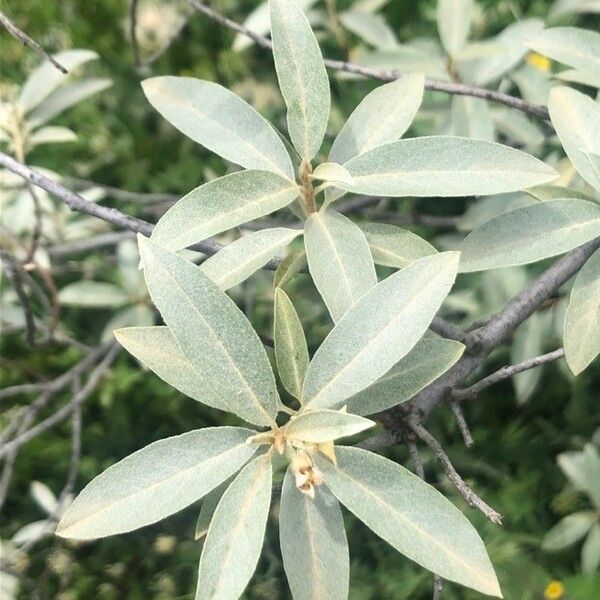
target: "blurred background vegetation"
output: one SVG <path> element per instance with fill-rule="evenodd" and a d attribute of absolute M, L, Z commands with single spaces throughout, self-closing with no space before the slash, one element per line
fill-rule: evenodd
<path fill-rule="evenodd" d="M 149 105 L 138 82 L 151 74 L 172 74 L 214 80 L 236 91 L 276 123 L 284 123 L 283 105 L 277 89 L 271 56 L 254 47 L 239 53 L 230 49 L 234 34 L 201 16 L 190 16 L 185 3 L 140 2 L 139 33 L 141 58 L 151 56 L 183 19 L 189 20 L 173 44 L 149 67 L 136 70 L 129 35 L 129 4 L 125 0 L 40 2 L 35 0 L 4 0 L 2 10 L 50 52 L 79 47 L 94 50 L 101 58 L 85 72 L 113 79 L 113 86 L 64 114 L 56 122 L 77 132 L 77 141 L 34 149 L 27 161 L 59 173 L 133 191 L 181 194 L 228 169 L 224 162 L 174 130 Z M 589 507 L 589 499 L 575 491 L 556 464 L 558 453 L 582 448 L 600 427 L 600 367 L 597 363 L 575 380 L 556 364 L 545 368 L 540 385 L 525 405 L 517 403 L 511 382 L 506 380 L 465 405 L 465 414 L 472 425 L 475 447 L 466 450 L 449 410 L 438 410 L 430 424 L 459 471 L 485 500 L 505 517 L 503 527 L 494 526 L 466 505 L 439 473 L 428 451 L 421 451 L 428 478 L 465 510 L 485 540 L 507 599 L 550 599 L 549 582 L 559 580 L 566 590 L 551 598 L 600 600 L 600 578 L 581 574 L 579 545 L 551 554 L 540 549 L 543 536 L 562 516 Z M 98 599 L 193 598 L 200 547 L 193 537 L 197 507 L 192 507 L 163 522 L 133 533 L 79 545 L 51 537 L 35 545 L 16 565 L 22 579 L 19 598 Z M 83 409 L 83 451 L 76 490 L 114 462 L 154 440 L 199 427 L 224 424 L 221 414 L 187 399 L 122 353 Z M 346 513 L 351 555 L 351 600 L 390 600 L 431 598 L 431 575 L 410 563 Z M 31 481 L 41 481 L 58 495 L 68 470 L 70 457 L 70 429 L 67 421 L 26 445 L 19 455 L 2 520 L 2 539 L 8 539 L 22 526 L 45 516 L 30 494 Z M 3 386 L 57 376 L 81 359 L 78 350 L 58 345 L 29 347 L 20 335 L 5 334 L 1 340 Z M 251 600 L 289 598 L 279 553 L 276 521 L 271 520 L 260 565 L 244 597 Z M 382 11 L 401 42 L 435 34 L 435 2 L 393 0 Z M 482 1 L 478 34 L 489 37 L 523 16 L 546 17 L 550 3 L 543 0 Z M 85 256 L 67 257 L 56 271 L 61 286 L 82 277 L 116 282 L 114 251 L 111 247 Z M 259 331 L 269 335 L 271 324 L 271 276 L 260 272 L 234 293 Z M 2 92 L 9 95 L 11 84 L 21 84 L 40 59 L 2 31 Z M 313 349 L 323 339 L 326 317 L 307 276 L 298 276 L 291 285 Z M 62 320 L 73 337 L 94 346 L 112 312 L 63 307 Z M 375 83 L 331 78 L 335 114 L 345 117 Z M 120 201 L 108 196 L 102 202 L 153 221 L 159 216 L 161 205 Z M 239 22 L 257 5 L 256 0 L 218 0 L 212 5 Z M 465 203 L 420 201 L 419 208 L 429 214 L 461 214 Z M 332 35 L 322 28 L 320 41 L 326 57 L 348 57 Z M 479 597 L 474 593 L 448 583 L 443 596 L 449 600 Z M 597 29 L 598 17 L 570 16 L 566 22 Z M 511 362 L 507 348 L 494 353 L 491 367 Z M 410 467 L 404 447 L 388 452 L 394 459 Z M 408 211 L 412 206 L 409 199 L 387 207 L 388 211 Z M 436 233 L 421 227 L 415 231 L 433 241 Z M 354 51 L 358 40 L 346 31 L 346 42 Z M 557 339 L 547 338 L 543 350 L 556 348 Z M 338 10 L 349 7 L 351 0 L 340 0 Z M 24 405 L 33 398 L 20 397 Z"/>

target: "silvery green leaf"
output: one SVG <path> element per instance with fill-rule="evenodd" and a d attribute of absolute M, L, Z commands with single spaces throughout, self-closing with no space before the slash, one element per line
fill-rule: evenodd
<path fill-rule="evenodd" d="M 580 511 L 567 516 L 562 519 L 547 532 L 542 542 L 542 549 L 552 551 L 560 550 L 573 544 L 586 535 L 592 526 L 597 520 L 597 514 L 593 511 Z"/>
<path fill-rule="evenodd" d="M 368 44 L 379 49 L 394 48 L 398 43 L 394 33 L 385 20 L 381 15 L 359 10 L 350 10 L 339 13 L 339 20 L 344 27 L 362 39 Z"/>
<path fill-rule="evenodd" d="M 197 369 L 181 350 L 174 337 L 167 327 L 161 326 L 152 327 L 130 327 L 114 331 L 115 337 L 125 349 L 167 383 L 186 395 L 209 406 L 236 414 L 246 420 L 253 420 L 255 412 L 252 408 L 248 409 L 245 404 L 238 402 L 236 396 L 223 392 L 223 382 L 205 378 L 202 372 Z"/>
<path fill-rule="evenodd" d="M 528 191 L 494 195 L 477 199 L 473 204 L 469 205 L 467 209 L 461 217 L 457 229 L 460 231 L 470 231 L 480 226 L 496 217 L 514 209 L 537 204 L 538 200 L 530 195 Z M 564 190 L 558 197 L 565 197 Z"/>
<path fill-rule="evenodd" d="M 115 285 L 110 283 L 82 280 L 68 285 L 61 289 L 58 296 L 59 302 L 64 305 L 90 307 L 98 308 L 103 307 L 116 307 L 124 305 L 130 301 L 126 293 L 120 288 Z"/>
<path fill-rule="evenodd" d="M 155 317 L 153 309 L 144 303 L 136 303 L 123 308 L 114 314 L 105 325 L 101 335 L 101 339 L 102 343 L 112 342 L 114 339 L 114 332 L 119 329 L 130 327 L 138 327 L 143 328 L 153 326 L 155 321 Z"/>
<path fill-rule="evenodd" d="M 501 596 L 498 582 L 484 546 L 477 532 L 462 513 L 439 492 L 412 473 L 401 466 L 385 458 L 364 450 L 348 447 L 336 447 L 337 467 L 327 460 L 317 457 L 318 464 L 324 474 L 326 484 L 333 494 L 352 512 L 377 534 L 410 559 L 448 580 L 453 581 L 490 595 Z"/>
<path fill-rule="evenodd" d="M 575 83 L 593 87 L 600 88 L 600 69 L 591 70 L 593 69 L 567 69 L 555 74 L 556 78 L 564 82 Z"/>
<path fill-rule="evenodd" d="M 276 287 L 274 294 L 274 340 L 277 369 L 283 385 L 288 392 L 300 400 L 304 378 L 309 362 L 308 348 L 301 322 L 291 301 L 285 292 L 280 287 Z"/>
<path fill-rule="evenodd" d="M 565 198 L 576 198 L 586 200 L 599 202 L 592 197 L 580 191 L 558 185 L 542 185 L 527 189 L 524 193 L 538 200 L 543 200 Z"/>
<path fill-rule="evenodd" d="M 419 259 L 371 288 L 346 314 L 333 329 L 316 352 L 309 366 L 304 382 L 303 395 L 305 405 L 322 408 L 334 407 L 366 388 L 384 375 L 415 346 L 426 330 L 454 282 L 458 265 L 458 252 L 445 252 Z"/>
<path fill-rule="evenodd" d="M 30 123 L 35 126 L 45 123 L 57 116 L 69 108 L 93 95 L 106 89 L 112 85 L 111 79 L 103 79 L 92 78 L 67 84 L 60 87 L 49 95 L 29 116 Z"/>
<path fill-rule="evenodd" d="M 36 130 L 28 137 L 28 144 L 30 148 L 47 143 L 63 143 L 77 140 L 77 135 L 71 129 L 60 126 L 47 126 Z"/>
<path fill-rule="evenodd" d="M 600 130 L 600 107 L 597 102 L 585 95 L 568 87 L 558 86 L 551 91 L 548 107 L 552 123 L 556 130 L 567 155 L 581 176 L 593 187 L 600 192 L 600 176 L 593 167 L 586 156 L 585 152 L 600 154 L 600 139 L 596 132 Z"/>
<path fill-rule="evenodd" d="M 119 243 L 117 247 L 117 265 L 121 281 L 124 289 L 133 297 L 139 297 L 143 292 L 145 285 L 143 275 L 139 268 L 140 258 L 137 245 L 134 238 L 127 239 Z"/>
<path fill-rule="evenodd" d="M 442 44 L 447 53 L 452 57 L 462 50 L 466 43 L 469 35 L 470 26 L 474 7 L 473 0 L 437 0 L 437 24 L 438 30 Z"/>
<path fill-rule="evenodd" d="M 279 513 L 279 531 L 281 551 L 286 575 L 294 600 L 346 600 L 348 596 L 349 576 L 349 559 L 348 546 L 342 514 L 338 502 L 325 486 L 320 486 L 316 491 L 314 500 L 302 493 L 296 488 L 293 473 L 288 469 L 284 477 Z"/>
<path fill-rule="evenodd" d="M 18 102 L 27 113 L 39 105 L 60 85 L 70 76 L 59 71 L 55 66 L 45 60 L 28 78 L 21 91 Z M 97 54 L 90 50 L 81 50 L 77 49 L 64 51 L 53 55 L 56 61 L 70 71 L 76 70 L 77 68 L 85 63 L 98 58 Z"/>
<path fill-rule="evenodd" d="M 374 414 L 388 409 L 410 399 L 421 390 L 434 381 L 458 361 L 464 350 L 464 346 L 460 342 L 434 337 L 427 337 L 420 340 L 413 349 L 383 376 L 367 388 L 343 402 L 347 406 L 350 413 L 365 415 Z"/>
<path fill-rule="evenodd" d="M 459 96 L 457 95 L 452 97 L 451 111 L 452 121 L 452 130 L 455 135 L 460 136 L 493 142 L 494 140 L 494 125 L 488 103 L 484 100 L 467 96 Z"/>
<path fill-rule="evenodd" d="M 600 206 L 580 199 L 554 199 L 510 211 L 490 220 L 471 232 L 462 243 L 460 271 L 465 272 L 479 271 L 493 268 L 526 264 L 564 253 L 600 235 Z"/>
<path fill-rule="evenodd" d="M 494 38 L 494 42 L 498 47 L 498 52 L 494 56 L 481 59 L 476 64 L 471 74 L 472 82 L 479 85 L 486 85 L 496 80 L 516 66 L 526 54 L 528 50 L 525 42 L 543 29 L 543 22 L 539 19 L 524 19 L 510 25 Z"/>
<path fill-rule="evenodd" d="M 334 141 L 329 156 L 330 160 L 342 163 L 373 148 L 396 140 L 404 134 L 412 122 L 421 104 L 424 86 L 424 78 L 422 74 L 407 74 L 400 79 L 380 86 L 366 96 L 353 112 Z"/>
<path fill-rule="evenodd" d="M 200 561 L 195 600 L 236 600 L 241 596 L 253 573 L 261 553 L 271 498 L 272 476 L 271 462 L 269 456 L 259 456 L 247 465 L 237 476 L 224 493 L 215 511 L 208 531 Z"/>
<path fill-rule="evenodd" d="M 236 414 L 244 414 L 247 421 L 257 425 L 272 425 L 280 403 L 273 374 L 264 348 L 252 326 L 233 301 L 202 273 L 200 269 L 188 261 L 162 248 L 140 235 L 138 241 L 147 285 L 153 301 L 180 347 L 204 381 L 207 390 L 235 402 L 237 407 Z"/>
<path fill-rule="evenodd" d="M 352 5 L 353 10 L 361 11 L 366 12 L 375 12 L 379 10 L 388 4 L 391 0 L 356 0 Z"/>
<path fill-rule="evenodd" d="M 279 265 L 275 274 L 273 283 L 274 287 L 281 287 L 284 285 L 300 272 L 307 267 L 306 254 L 304 250 L 299 250 L 290 253 Z"/>
<path fill-rule="evenodd" d="M 273 53 L 279 85 L 287 107 L 287 121 L 290 137 L 295 147 L 304 160 L 310 161 L 320 148 L 328 122 L 330 106 L 330 95 L 329 82 L 319 47 L 306 17 L 296 0 L 269 0 L 270 4 L 271 33 L 273 44 Z"/>
<path fill-rule="evenodd" d="M 497 130 L 509 139 L 521 146 L 531 151 L 538 151 L 545 141 L 544 134 L 539 126 L 522 113 L 508 109 L 498 109 L 493 111 L 492 116 Z"/>
<path fill-rule="evenodd" d="M 591 528 L 583 545 L 581 555 L 582 569 L 583 573 L 595 573 L 600 565 L 600 524 L 596 523 Z"/>
<path fill-rule="evenodd" d="M 58 501 L 55 495 L 48 486 L 38 481 L 31 481 L 30 490 L 31 495 L 36 502 L 48 515 L 52 515 L 59 507 Z"/>
<path fill-rule="evenodd" d="M 375 422 L 357 415 L 339 411 L 324 409 L 317 409 L 304 411 L 292 418 L 286 426 L 286 433 L 290 438 L 309 443 L 319 444 L 354 435 L 375 426 Z"/>
<path fill-rule="evenodd" d="M 196 541 L 203 538 L 207 534 L 213 515 L 225 491 L 231 482 L 231 478 L 215 488 L 202 499 L 201 508 L 196 523 L 194 537 Z"/>
<path fill-rule="evenodd" d="M 517 69 L 511 71 L 508 75 L 516 84 L 522 97 L 529 102 L 547 105 L 549 92 L 556 83 L 549 72 L 543 71 L 529 64 L 525 63 Z"/>
<path fill-rule="evenodd" d="M 536 312 L 516 329 L 510 351 L 510 359 L 512 364 L 517 364 L 525 360 L 533 358 L 543 353 L 543 346 L 550 333 L 552 325 L 552 312 L 546 311 L 542 313 Z M 537 388 L 544 366 L 539 366 L 514 375 L 512 379 L 518 402 L 523 403 L 529 400 Z"/>
<path fill-rule="evenodd" d="M 314 179 L 321 180 L 334 183 L 338 182 L 347 185 L 352 185 L 352 178 L 343 165 L 333 162 L 328 162 L 326 163 L 321 163 L 316 167 L 311 176 Z"/>
<path fill-rule="evenodd" d="M 273 173 L 266 171 L 245 170 L 233 173 L 206 183 L 192 190 L 168 210 L 159 220 L 152 234 L 152 239 L 167 249 L 175 251 L 186 247 L 244 223 L 265 215 L 289 205 L 299 193 L 297 185 Z"/>
<path fill-rule="evenodd" d="M 201 429 L 157 441 L 132 454 L 110 467 L 87 485 L 66 511 L 58 526 L 57 535 L 71 539 L 93 539 L 130 531 L 158 521 L 184 508 L 199 499 L 234 473 L 253 455 L 257 447 L 245 443 L 254 431 L 235 427 L 216 427 Z"/>
<path fill-rule="evenodd" d="M 591 30 L 574 27 L 554 27 L 540 32 L 526 41 L 527 46 L 539 53 L 561 63 L 577 69 L 597 71 L 600 75 L 600 33 Z"/>
<path fill-rule="evenodd" d="M 365 293 L 377 283 L 375 268 L 365 236 L 359 228 L 346 217 L 337 212 L 325 211 L 311 214 L 305 223 L 304 239 L 309 269 L 314 282 L 326 305 L 334 322 L 338 321 Z"/>
<path fill-rule="evenodd" d="M 493 194 L 514 191 L 548 182 L 558 176 L 555 170 L 534 157 L 512 148 L 495 143 L 452 136 L 434 136 L 401 140 L 377 147 L 348 161 L 345 165 L 354 180 L 354 185 L 346 189 L 352 192 L 380 196 L 414 196 L 421 197 L 438 196 L 443 197 Z"/>
<path fill-rule="evenodd" d="M 425 240 L 412 232 L 393 225 L 366 222 L 359 224 L 367 240 L 374 262 L 381 265 L 396 268 L 403 268 L 413 261 L 428 255 L 434 254 L 438 251 Z"/>
<path fill-rule="evenodd" d="M 250 233 L 225 246 L 218 252 L 205 261 L 200 267 L 201 271 L 221 289 L 226 290 L 248 278 L 251 274 L 258 270 L 287 246 L 295 238 L 303 232 L 298 229 L 291 229 L 278 227 L 261 230 Z"/>
<path fill-rule="evenodd" d="M 149 101 L 159 113 L 180 131 L 192 139 L 224 158 L 245 168 L 270 171 L 293 181 L 294 175 L 291 160 L 280 138 L 270 124 L 252 107 L 232 92 L 216 83 L 192 78 L 164 76 L 147 79 L 142 82 L 144 93 Z"/>
<path fill-rule="evenodd" d="M 270 18 L 268 1 L 266 0 L 256 7 L 243 22 L 243 26 L 253 32 L 262 35 L 268 34 L 270 30 Z M 254 40 L 245 34 L 238 33 L 235 37 L 232 47 L 235 52 L 241 51 L 254 44 Z M 297 0 L 300 7 L 306 12 L 314 4 L 316 0 Z"/>
<path fill-rule="evenodd" d="M 548 19 L 556 20 L 569 14 L 576 13 L 600 13 L 600 0 L 555 0 L 549 12 Z"/>
<path fill-rule="evenodd" d="M 581 452 L 569 452 L 560 454 L 556 459 L 561 469 L 577 489 L 588 494 L 597 508 L 600 509 L 600 456 L 595 446 L 591 444 L 587 444 Z"/>
<path fill-rule="evenodd" d="M 600 248 L 588 259 L 577 275 L 571 292 L 565 318 L 563 342 L 567 364 L 573 373 L 577 375 L 585 369 L 600 352 Z"/>
<path fill-rule="evenodd" d="M 29 523 L 17 530 L 11 537 L 11 543 L 20 546 L 26 544 L 32 544 L 49 535 L 53 535 L 54 531 L 53 523 L 47 519 L 43 519 Z M 4 600 L 4 596 L 1 596 Z"/>

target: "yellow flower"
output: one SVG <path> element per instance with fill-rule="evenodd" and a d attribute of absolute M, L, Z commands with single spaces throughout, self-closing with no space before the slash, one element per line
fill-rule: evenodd
<path fill-rule="evenodd" d="M 559 581 L 554 580 L 549 583 L 544 592 L 544 600 L 560 600 L 564 597 L 565 589 L 564 585 Z"/>
<path fill-rule="evenodd" d="M 551 61 L 549 58 L 538 53 L 532 52 L 527 57 L 526 62 L 532 66 L 542 71 L 547 72 L 550 70 L 551 65 Z"/>

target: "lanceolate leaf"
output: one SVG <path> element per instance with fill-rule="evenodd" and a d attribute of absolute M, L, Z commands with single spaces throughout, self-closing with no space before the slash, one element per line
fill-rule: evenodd
<path fill-rule="evenodd" d="M 414 348 L 382 377 L 363 391 L 341 403 L 347 405 L 349 413 L 365 415 L 378 413 L 408 400 L 425 387 L 434 381 L 454 364 L 460 357 L 465 349 L 462 343 L 433 336 L 421 339 Z"/>
<path fill-rule="evenodd" d="M 270 0 L 271 33 L 273 44 L 273 52 L 279 85 L 288 110 L 287 119 L 289 133 L 294 146 L 303 158 L 308 161 L 314 157 L 321 145 L 328 121 L 330 106 L 330 96 L 329 81 L 323 62 L 320 49 L 304 13 L 295 0 Z"/>
<path fill-rule="evenodd" d="M 467 236 L 461 245 L 461 273 L 530 263 L 566 252 L 600 235 L 600 206 L 580 199 L 555 199 L 516 209 L 492 219 L 476 229 Z"/>
<path fill-rule="evenodd" d="M 373 223 L 363 223 L 359 226 L 364 232 L 372 254 L 374 262 L 381 265 L 398 268 L 402 268 L 409 264 L 413 261 L 428 255 L 434 254 L 438 251 L 425 240 L 412 232 L 392 225 Z"/>
<path fill-rule="evenodd" d="M 275 274 L 273 283 L 274 287 L 282 287 L 300 272 L 307 267 L 306 253 L 305 253 L 304 249 L 291 252 L 280 264 Z"/>
<path fill-rule="evenodd" d="M 246 170 L 233 173 L 199 186 L 181 199 L 160 218 L 152 234 L 152 239 L 167 249 L 176 251 L 249 221 L 285 207 L 293 201 L 298 192 L 298 186 L 276 174 L 265 171 Z"/>
<path fill-rule="evenodd" d="M 214 282 L 220 289 L 225 290 L 243 281 L 279 253 L 296 237 L 301 234 L 301 230 L 282 228 L 270 228 L 250 233 L 227 245 L 217 253 L 212 256 L 201 265 L 202 272 Z"/>
<path fill-rule="evenodd" d="M 597 133 L 600 129 L 600 107 L 597 102 L 577 91 L 566 87 L 560 86 L 553 89 L 550 94 L 548 106 L 551 119 L 566 153 L 569 158 L 582 177 L 593 187 L 600 192 L 600 176 L 587 157 L 586 153 L 600 154 L 600 139 Z"/>
<path fill-rule="evenodd" d="M 591 528 L 583 545 L 581 554 L 582 572 L 592 574 L 597 571 L 600 564 L 600 524 L 596 523 Z"/>
<path fill-rule="evenodd" d="M 194 535 L 194 539 L 197 540 L 202 539 L 207 533 L 214 513 L 224 493 L 230 484 L 232 480 L 227 480 L 207 494 L 202 500 L 201 508 L 197 520 Z"/>
<path fill-rule="evenodd" d="M 443 46 L 447 53 L 453 57 L 462 50 L 466 43 L 469 33 L 473 9 L 473 0 L 438 0 L 437 5 L 437 21 L 438 29 Z"/>
<path fill-rule="evenodd" d="M 422 74 L 407 74 L 400 79 L 380 86 L 366 96 L 350 116 L 333 143 L 329 156 L 330 160 L 342 163 L 373 148 L 396 140 L 402 136 L 411 124 L 417 112 L 422 100 L 424 85 L 424 78 Z"/>
<path fill-rule="evenodd" d="M 462 513 L 439 492 L 403 467 L 385 458 L 357 448 L 337 447 L 336 454 L 338 463 L 337 467 L 325 459 L 317 458 L 319 466 L 324 473 L 326 485 L 340 501 L 378 535 L 406 556 L 445 579 L 459 583 L 490 595 L 501 596 L 497 579 L 483 544 L 476 531 Z"/>
<path fill-rule="evenodd" d="M 237 427 L 216 427 L 192 431 L 181 435 L 157 441 L 134 453 L 109 468 L 96 478 L 84 489 L 65 513 L 58 526 L 57 535 L 72 539 L 93 539 L 133 530 L 160 520 L 182 509 L 203 496 L 235 472 L 254 454 L 256 447 L 246 444 L 246 440 L 255 432 Z"/>
<path fill-rule="evenodd" d="M 200 269 L 188 261 L 162 248 L 145 237 L 138 237 L 146 282 L 152 298 L 182 350 L 213 394 L 219 393 L 237 403 L 237 414 L 243 413 L 246 421 L 259 425 L 273 425 L 279 402 L 275 381 L 265 350 L 252 326 L 231 299 L 203 274 Z"/>
<path fill-rule="evenodd" d="M 393 48 L 398 45 L 396 38 L 393 31 L 381 15 L 359 9 L 346 11 L 339 13 L 339 20 L 346 28 L 361 38 L 367 43 L 379 49 Z"/>
<path fill-rule="evenodd" d="M 564 328 L 564 346 L 567 363 L 575 376 L 585 369 L 600 352 L 600 249 L 596 251 L 588 260 L 577 275 L 572 289 L 566 313 Z"/>
<path fill-rule="evenodd" d="M 342 514 L 338 502 L 324 486 L 318 487 L 314 500 L 302 493 L 296 488 L 293 475 L 289 469 L 285 476 L 281 497 L 279 516 L 279 530 L 281 550 L 286 575 L 294 600 L 346 600 L 348 595 L 349 565 L 348 547 Z"/>
<path fill-rule="evenodd" d="M 329 182 L 337 182 L 352 186 L 352 178 L 346 169 L 342 165 L 335 162 L 320 163 L 314 170 L 312 174 L 312 178 Z"/>
<path fill-rule="evenodd" d="M 580 511 L 567 516 L 560 521 L 545 535 L 541 546 L 546 550 L 559 550 L 575 543 L 585 535 L 597 520 L 597 513 L 593 511 Z"/>
<path fill-rule="evenodd" d="M 113 284 L 102 282 L 88 281 L 82 280 L 68 285 L 61 290 L 59 294 L 59 300 L 61 304 L 67 305 L 87 307 L 116 307 L 121 306 L 129 302 L 127 294 L 120 288 Z"/>
<path fill-rule="evenodd" d="M 303 412 L 289 422 L 286 428 L 287 435 L 291 438 L 311 443 L 323 443 L 356 434 L 375 426 L 375 422 L 356 415 L 338 411 L 323 409 L 318 409 Z"/>
<path fill-rule="evenodd" d="M 375 268 L 365 236 L 359 228 L 346 217 L 336 212 L 326 211 L 312 214 L 306 221 L 304 237 L 309 269 L 312 277 L 333 319 L 335 323 L 371 288 L 377 283 Z"/>
<path fill-rule="evenodd" d="M 259 456 L 246 466 L 234 480 L 224 493 L 211 521 L 200 562 L 196 595 L 196 600 L 233 600 L 240 597 L 254 571 L 261 552 L 271 498 L 272 476 L 271 462 L 268 456 Z"/>
<path fill-rule="evenodd" d="M 281 140 L 270 124 L 247 103 L 232 92 L 215 83 L 192 78 L 164 76 L 145 80 L 142 85 L 147 98 L 158 112 L 185 135 L 226 159 L 247 168 L 271 171 L 283 177 L 293 180 L 293 170 L 290 158 Z"/>
<path fill-rule="evenodd" d="M 300 400 L 304 378 L 309 362 L 309 357 L 307 345 L 302 325 L 294 307 L 288 295 L 278 286 L 275 290 L 274 307 L 274 335 L 275 353 L 278 372 L 285 389 L 293 396 Z"/>
<path fill-rule="evenodd" d="M 552 168 L 533 157 L 518 150 L 496 143 L 449 136 L 435 136 L 401 140 L 377 147 L 349 161 L 345 165 L 354 179 L 354 185 L 346 188 L 351 192 L 386 196 L 439 196 L 443 197 L 473 195 L 487 195 L 518 190 L 547 182 L 557 177 L 557 173 Z"/>
<path fill-rule="evenodd" d="M 386 373 L 412 349 L 425 332 L 430 323 L 453 284 L 458 266 L 458 252 L 445 252 L 420 259 L 382 281 L 363 296 L 334 328 L 316 352 L 309 366 L 304 383 L 303 396 L 306 405 L 325 408 L 336 406 L 366 388 Z"/>

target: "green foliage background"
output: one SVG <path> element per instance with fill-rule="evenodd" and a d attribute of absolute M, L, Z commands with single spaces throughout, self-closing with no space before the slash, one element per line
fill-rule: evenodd
<path fill-rule="evenodd" d="M 431 425 L 457 467 L 487 502 L 504 515 L 504 527 L 493 526 L 472 510 L 467 511 L 486 543 L 507 599 L 540 599 L 548 582 L 556 578 L 566 585 L 568 599 L 597 600 L 600 596 L 600 579 L 579 574 L 579 545 L 554 555 L 540 550 L 541 537 L 560 517 L 586 505 L 585 499 L 566 489 L 566 480 L 554 462 L 558 452 L 580 448 L 600 425 L 599 399 L 600 369 L 597 363 L 575 380 L 556 367 L 545 368 L 543 383 L 528 404 L 517 407 L 510 381 L 502 382 L 465 406 L 466 417 L 474 426 L 475 448 L 466 450 L 448 410 L 439 410 Z M 4 0 L 2 9 L 47 49 L 90 48 L 101 56 L 93 69 L 115 80 L 112 88 L 68 112 L 57 121 L 77 131 L 78 142 L 34 151 L 30 163 L 129 190 L 184 193 L 203 182 L 209 173 L 225 173 L 222 161 L 175 131 L 154 112 L 143 95 L 133 63 L 127 32 L 128 3 L 123 0 L 40 2 L 33 0 Z M 21 598 L 101 599 L 192 598 L 200 549 L 193 539 L 196 510 L 192 507 L 160 524 L 126 535 L 81 545 L 54 539 L 36 545 L 24 570 Z M 122 353 L 100 388 L 84 406 L 83 455 L 77 489 L 114 462 L 154 440 L 199 427 L 225 424 L 220 414 L 185 398 Z M 154 74 L 188 75 L 216 81 L 262 103 L 261 112 L 279 124 L 284 118 L 282 102 L 263 85 L 275 83 L 272 59 L 256 47 L 237 55 L 231 49 L 232 33 L 197 15 L 178 39 L 151 69 Z M 431 575 L 409 563 L 347 514 L 351 559 L 351 600 L 430 599 Z M 43 516 L 29 495 L 30 480 L 40 480 L 59 493 L 69 466 L 70 446 L 67 423 L 34 440 L 21 451 L 2 523 L 3 539 L 25 524 Z M 78 360 L 78 353 L 58 347 L 30 349 L 16 336 L 4 336 L 2 343 L 2 386 L 61 373 Z M 271 521 L 258 570 L 245 596 L 251 600 L 289 598 L 279 553 L 275 520 Z M 433 0 L 417 2 L 391 2 L 384 12 L 401 41 L 435 32 Z M 543 0 L 503 2 L 483 0 L 486 35 L 495 33 L 519 16 L 545 16 L 549 3 Z M 23 81 L 39 58 L 2 33 L 2 85 Z M 299 313 L 307 316 L 305 326 L 313 348 L 323 336 L 321 308 L 306 276 L 299 276 L 292 285 L 303 292 Z M 76 338 L 94 344 L 110 313 L 65 309 L 63 315 Z M 270 333 L 269 277 L 260 274 L 252 279 L 252 292 L 245 304 L 260 332 Z M 332 93 L 337 110 L 345 116 L 374 84 L 370 82 L 341 82 L 332 78 Z M 230 17 L 241 21 L 257 3 L 246 0 L 222 0 L 213 4 Z M 99 252 L 86 260 L 86 268 L 99 279 L 111 280 L 114 268 Z M 444 599 L 476 598 L 476 593 L 447 584 Z M 420 204 L 432 214 L 461 209 L 460 203 Z M 156 218 L 140 205 L 119 202 L 120 209 L 152 220 Z M 439 476 L 434 459 L 423 450 L 429 482 Z M 341 57 L 338 45 L 321 38 L 325 56 Z M 66 262 L 62 283 L 77 278 L 77 265 Z M 463 502 L 441 478 L 438 485 L 460 506 Z M 509 361 L 508 353 L 500 350 L 494 358 L 498 367 Z M 397 449 L 393 458 L 409 465 L 404 449 Z M 592 19 L 585 26 L 593 28 L 599 21 Z M 351 3 L 339 2 L 340 10 Z"/>

